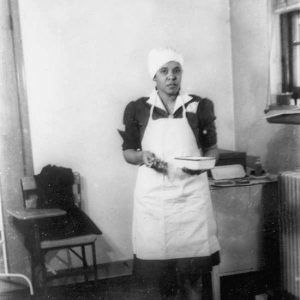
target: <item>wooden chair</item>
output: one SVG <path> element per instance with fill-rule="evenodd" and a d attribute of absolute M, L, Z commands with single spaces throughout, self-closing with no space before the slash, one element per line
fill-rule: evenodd
<path fill-rule="evenodd" d="M 68 238 L 58 239 L 41 240 L 40 235 L 39 220 L 47 218 L 47 222 L 51 222 L 51 219 L 47 216 L 43 216 L 37 219 L 28 218 L 33 221 L 34 231 L 34 243 L 33 250 L 31 252 L 31 264 L 32 276 L 34 287 L 38 287 L 46 289 L 48 281 L 59 278 L 69 276 L 83 275 L 85 280 L 88 281 L 90 272 L 94 274 L 94 280 L 97 281 L 97 272 L 96 249 L 95 244 L 98 234 L 88 234 L 80 235 Z M 56 272 L 47 272 L 45 262 L 45 256 L 49 251 L 65 249 L 81 260 L 82 264 L 82 268 L 70 268 L 63 270 L 59 270 Z M 25 211 L 37 211 L 42 212 L 48 209 L 35 209 L 37 200 L 37 184 L 34 176 L 24 177 L 21 180 L 21 184 L 23 195 Z M 73 193 L 76 206 L 81 208 L 81 194 L 80 173 L 73 173 L 74 175 Z M 92 265 L 88 266 L 86 255 L 86 247 L 90 247 L 92 255 Z"/>

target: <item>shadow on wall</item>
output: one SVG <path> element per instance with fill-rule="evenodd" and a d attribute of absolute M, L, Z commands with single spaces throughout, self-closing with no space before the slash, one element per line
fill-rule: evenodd
<path fill-rule="evenodd" d="M 300 126 L 296 125 L 288 125 L 283 127 L 279 130 L 277 132 L 267 145 L 267 149 L 266 164 L 267 170 L 271 173 L 276 173 L 289 170 L 293 170 L 300 167 Z"/>
<path fill-rule="evenodd" d="M 113 262 L 119 260 L 120 258 L 127 257 L 126 253 L 124 253 L 124 250 L 120 250 L 120 246 L 114 240 L 110 238 L 110 232 L 106 232 L 105 228 L 102 227 L 101 220 L 93 219 L 93 220 L 97 225 L 102 232 L 102 235 L 98 237 L 96 243 L 97 257 L 98 263 L 109 262 Z M 90 185 L 85 176 L 81 176 L 81 187 L 83 196 L 82 203 L 82 209 L 86 212 L 92 209 L 87 200 L 88 198 L 88 190 Z M 101 202 L 100 200 L 98 208 L 104 214 L 105 205 L 101 206 Z M 114 220 L 112 220 L 111 226 L 115 226 Z M 99 199 L 101 199 L 101 195 L 99 195 Z M 121 230 L 124 231 L 123 227 Z M 115 216 L 111 216 L 112 218 Z M 131 234 L 130 237 L 131 240 Z M 130 244 L 131 246 L 131 241 Z"/>

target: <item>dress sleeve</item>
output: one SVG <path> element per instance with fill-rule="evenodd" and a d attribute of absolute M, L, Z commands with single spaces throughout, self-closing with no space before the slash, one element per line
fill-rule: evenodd
<path fill-rule="evenodd" d="M 134 102 L 130 102 L 126 107 L 124 112 L 123 121 L 123 122 L 125 126 L 125 131 L 121 133 L 123 140 L 122 149 L 125 150 L 129 149 L 133 149 L 137 150 L 137 149 L 141 148 L 140 135 L 139 124 L 136 118 L 136 103 Z"/>
<path fill-rule="evenodd" d="M 208 148 L 217 144 L 217 136 L 215 122 L 216 117 L 214 111 L 214 106 L 212 101 L 208 99 L 205 98 L 200 100 L 198 107 L 197 113 L 199 121 L 199 138 L 200 144 L 202 148 Z"/>

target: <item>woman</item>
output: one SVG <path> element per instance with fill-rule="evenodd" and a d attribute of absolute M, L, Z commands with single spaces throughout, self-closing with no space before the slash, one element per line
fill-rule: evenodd
<path fill-rule="evenodd" d="M 134 264 L 135 274 L 146 280 L 158 279 L 159 286 L 162 299 L 175 299 L 178 288 L 183 299 L 201 299 L 202 285 L 202 274 L 211 270 L 212 266 L 218 263 L 218 254 L 219 246 L 216 235 L 216 226 L 214 218 L 206 172 L 177 168 L 174 158 L 180 156 L 212 156 L 217 157 L 218 153 L 216 141 L 215 119 L 212 101 L 193 95 L 181 95 L 180 91 L 182 75 L 183 59 L 180 54 L 170 49 L 154 49 L 149 54 L 148 64 L 150 76 L 156 84 L 156 88 L 149 97 L 141 98 L 128 104 L 125 110 L 124 117 L 125 127 L 123 149 L 124 158 L 128 163 L 139 165 L 138 173 L 134 196 L 133 243 L 135 258 Z"/>

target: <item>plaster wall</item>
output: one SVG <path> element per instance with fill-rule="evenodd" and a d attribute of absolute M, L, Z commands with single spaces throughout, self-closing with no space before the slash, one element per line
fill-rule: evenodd
<path fill-rule="evenodd" d="M 267 104 L 274 101 L 274 95 L 280 92 L 280 58 L 279 35 L 279 16 L 272 13 L 272 6 L 270 0 L 231 0 L 230 4 L 232 51 L 233 77 L 234 103 L 235 135 L 236 137 L 235 144 L 237 150 L 244 151 L 251 155 L 260 157 L 266 169 L 270 172 L 275 173 L 286 170 L 290 170 L 300 165 L 300 127 L 296 125 L 270 124 L 266 120 L 264 114 L 264 110 Z"/>
<path fill-rule="evenodd" d="M 230 149 L 235 148 L 233 103 L 229 2 L 222 0 L 190 0 L 186 1 L 172 0 L 159 1 L 121 0 L 100 1 L 94 0 L 52 1 L 19 0 L 27 88 L 34 168 L 35 173 L 39 172 L 43 166 L 49 163 L 69 167 L 80 172 L 83 178 L 84 209 L 103 231 L 103 237 L 98 240 L 98 261 L 102 263 L 132 258 L 131 238 L 132 200 L 135 179 L 137 168 L 124 163 L 121 148 L 121 139 L 117 132 L 117 128 L 122 128 L 122 117 L 125 106 L 129 101 L 149 94 L 154 86 L 148 75 L 146 64 L 147 54 L 151 48 L 159 46 L 171 46 L 177 48 L 185 57 L 183 89 L 213 100 L 215 104 L 220 147 Z"/>

